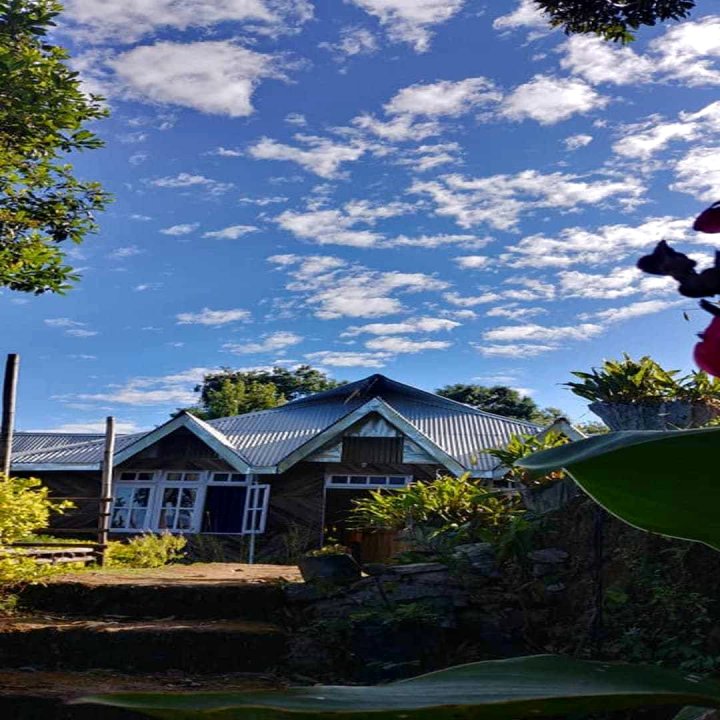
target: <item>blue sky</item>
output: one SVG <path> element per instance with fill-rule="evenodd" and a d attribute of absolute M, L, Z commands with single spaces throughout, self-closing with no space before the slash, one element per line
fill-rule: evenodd
<path fill-rule="evenodd" d="M 548 30 L 529 0 L 334 0 L 127 1 L 69 0 L 57 38 L 70 47 L 88 89 L 105 94 L 113 116 L 96 127 L 107 147 L 75 158 L 79 175 L 102 182 L 116 200 L 100 220 L 101 231 L 67 255 L 83 279 L 66 297 L 0 295 L 7 350 L 22 355 L 18 428 L 93 430 L 106 414 L 115 414 L 124 430 L 151 427 L 194 399 L 192 388 L 205 372 L 223 366 L 243 368 L 310 363 L 348 381 L 376 372 L 431 390 L 453 382 L 503 383 L 522 389 L 542 405 L 558 405 L 577 419 L 592 419 L 584 405 L 561 386 L 575 369 L 585 369 L 619 353 L 650 354 L 666 365 L 689 370 L 694 335 L 707 320 L 663 278 L 641 277 L 633 262 L 663 237 L 708 263 L 712 239 L 690 231 L 691 218 L 720 196 L 720 15 L 703 15 L 712 3 L 703 2 L 691 21 L 642 31 L 640 39 L 628 49 Z"/>

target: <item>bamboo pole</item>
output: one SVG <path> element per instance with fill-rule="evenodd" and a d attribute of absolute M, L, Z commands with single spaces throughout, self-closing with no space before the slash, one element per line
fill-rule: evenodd
<path fill-rule="evenodd" d="M 115 447 L 115 418 L 109 415 L 106 419 L 106 427 L 101 479 L 101 492 L 99 506 L 98 529 L 99 563 L 103 565 L 109 536 L 112 493 L 113 460 Z"/>
<path fill-rule="evenodd" d="M 8 479 L 10 475 L 10 470 L 15 419 L 16 400 L 19 364 L 19 354 L 8 354 L 6 362 L 2 400 L 2 421 L 0 427 L 0 448 L 2 460 L 2 475 L 4 479 Z"/>

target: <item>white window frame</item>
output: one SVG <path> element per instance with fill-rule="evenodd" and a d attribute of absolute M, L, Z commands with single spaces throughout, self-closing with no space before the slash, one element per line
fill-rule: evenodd
<path fill-rule="evenodd" d="M 247 487 L 247 492 L 242 527 L 242 535 L 257 535 L 264 534 L 266 527 L 271 485 L 267 484 L 252 484 Z M 259 512 L 259 519 L 257 515 Z"/>
<path fill-rule="evenodd" d="M 120 487 L 141 488 L 150 488 L 150 496 L 144 528 L 110 528 L 110 532 L 126 534 L 135 534 L 151 532 L 157 533 L 167 531 L 159 527 L 160 514 L 163 508 L 162 501 L 164 489 L 187 488 L 196 490 L 196 494 L 191 527 L 187 529 L 172 530 L 172 534 L 195 534 L 201 531 L 202 510 L 204 506 L 208 477 L 212 474 L 206 471 L 188 470 L 117 470 L 115 475 L 111 513 L 115 511 L 115 490 Z M 132 472 L 152 473 L 153 480 L 120 480 L 121 475 Z M 194 481 L 175 480 L 169 481 L 166 475 L 175 473 L 192 473 L 198 475 L 198 479 Z"/>
<path fill-rule="evenodd" d="M 325 476 L 325 485 L 326 489 L 339 490 L 355 490 L 378 489 L 400 489 L 406 487 L 413 482 L 414 476 L 389 473 L 384 475 L 378 474 L 370 474 L 366 475 L 356 474 L 338 473 L 327 473 Z M 391 478 L 403 478 L 404 484 L 396 484 L 373 482 L 373 478 L 384 478 L 388 480 Z M 334 483 L 332 479 L 336 477 L 344 477 L 349 480 L 345 483 Z M 350 482 L 350 478 L 361 478 L 365 478 L 366 483 L 354 483 Z"/>
<path fill-rule="evenodd" d="M 150 522 L 153 516 L 156 499 L 157 484 L 149 484 L 143 481 L 123 481 L 117 483 L 113 490 L 113 500 L 110 511 L 110 523 L 109 532 L 124 533 L 142 533 L 147 532 L 150 528 Z M 116 508 L 115 503 L 117 490 L 121 488 L 127 488 L 133 491 L 143 489 L 147 489 L 149 494 L 147 507 L 145 508 L 145 521 L 142 527 L 138 528 L 118 527 L 112 527 L 112 519 L 116 509 L 127 509 L 129 519 L 133 509 L 132 504 L 124 508 Z"/>
<path fill-rule="evenodd" d="M 207 485 L 230 487 L 245 486 L 249 485 L 249 478 L 247 474 L 230 471 L 213 472 L 208 473 L 208 478 Z M 217 475 L 228 475 L 228 480 L 219 480 L 215 479 Z M 241 480 L 232 480 L 235 475 L 244 478 Z"/>

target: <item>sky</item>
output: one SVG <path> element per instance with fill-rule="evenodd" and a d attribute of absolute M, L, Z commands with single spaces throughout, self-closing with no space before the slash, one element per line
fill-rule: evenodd
<path fill-rule="evenodd" d="M 593 420 L 584 403 L 562 386 L 572 375 L 623 353 L 651 355 L 666 366 L 689 371 L 695 336 L 710 320 L 667 279 L 642 275 L 633 264 L 663 238 L 705 264 L 711 263 L 712 237 L 692 232 L 692 218 L 720 196 L 720 17 L 705 0 L 690 21 L 643 29 L 637 42 L 625 47 L 550 30 L 530 0 L 130 0 L 69 0 L 53 39 L 69 47 L 87 90 L 105 95 L 112 117 L 93 126 L 107 146 L 73 158 L 79 176 L 100 181 L 116 200 L 99 219 L 100 231 L 66 253 L 83 278 L 67 296 L 0 294 L 5 351 L 21 353 L 18 430 L 93 431 L 112 413 L 124 432 L 153 427 L 197 399 L 192 389 L 205 373 L 221 367 L 247 368 L 308 363 L 340 379 L 353 380 L 377 372 L 430 391 L 449 383 L 506 384 L 524 391 L 542 406 L 559 406 L 575 420 Z"/>

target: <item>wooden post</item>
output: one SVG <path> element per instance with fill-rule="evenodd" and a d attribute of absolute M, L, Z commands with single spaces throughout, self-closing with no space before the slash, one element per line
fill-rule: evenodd
<path fill-rule="evenodd" d="M 98 556 L 99 564 L 103 564 L 109 536 L 111 504 L 112 500 L 112 488 L 113 466 L 115 443 L 115 418 L 111 416 L 106 418 L 106 428 L 104 450 L 102 465 L 100 507 L 98 521 L 98 536 L 99 552 Z"/>
<path fill-rule="evenodd" d="M 0 470 L 4 479 L 8 479 L 10 475 L 10 470 L 14 431 L 16 399 L 19 363 L 19 354 L 8 354 L 6 363 L 2 399 L 2 421 L 0 427 L 0 449 L 2 466 Z"/>
<path fill-rule="evenodd" d="M 252 509 L 254 503 L 248 507 L 250 507 L 249 514 L 251 521 L 249 525 L 250 529 L 250 534 L 248 552 L 248 564 L 254 564 L 256 535 L 255 530 L 256 511 Z M 249 477 L 250 483 L 248 488 L 246 504 L 249 504 L 250 500 L 254 500 L 252 493 L 252 488 L 255 484 L 255 475 L 251 474 Z"/>

